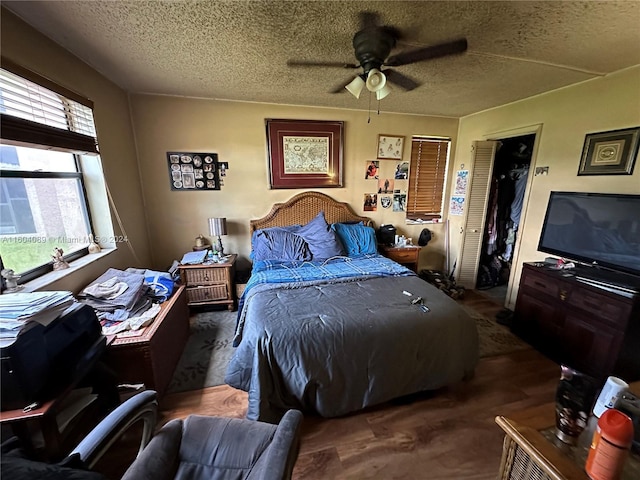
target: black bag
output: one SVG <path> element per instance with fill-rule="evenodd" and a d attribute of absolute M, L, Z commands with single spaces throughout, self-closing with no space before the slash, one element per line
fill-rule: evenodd
<path fill-rule="evenodd" d="M 18 336 L 14 343 L 0 349 L 1 371 L 1 388 L 0 407 L 2 411 L 22 408 L 35 401 L 42 402 L 53 398 L 79 375 L 80 370 L 87 365 L 94 356 L 102 354 L 106 347 L 106 337 L 102 336 L 101 326 L 94 310 L 85 304 L 77 303 L 65 311 L 63 315 L 46 326 L 38 324 Z"/>
<path fill-rule="evenodd" d="M 418 245 L 421 246 L 426 246 L 428 243 L 432 238 L 432 234 L 430 230 L 426 228 L 421 231 L 418 241 Z"/>
<path fill-rule="evenodd" d="M 396 229 L 393 225 L 381 225 L 377 231 L 377 239 L 379 244 L 387 246 L 391 246 L 395 245 L 395 241 Z"/>

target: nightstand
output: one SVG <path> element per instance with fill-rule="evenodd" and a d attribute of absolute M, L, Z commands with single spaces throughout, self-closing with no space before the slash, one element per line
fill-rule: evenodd
<path fill-rule="evenodd" d="M 235 286 L 234 282 L 236 254 L 231 254 L 226 262 L 222 263 L 183 265 L 179 266 L 181 281 L 186 286 L 187 302 L 189 306 L 227 305 L 230 312 L 236 309 L 236 303 Z"/>
<path fill-rule="evenodd" d="M 418 273 L 419 254 L 422 247 L 418 246 L 395 247 L 383 246 L 379 246 L 382 255 L 396 262 L 406 266 L 415 272 Z"/>

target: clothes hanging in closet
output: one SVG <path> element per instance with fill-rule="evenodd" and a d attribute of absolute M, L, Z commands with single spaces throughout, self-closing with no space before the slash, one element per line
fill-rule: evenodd
<path fill-rule="evenodd" d="M 505 247 L 501 255 L 503 261 L 510 261 L 513 253 L 513 249 L 519 225 L 521 215 L 528 175 L 528 166 L 520 168 L 512 169 L 509 173 L 508 177 L 514 181 L 514 192 L 513 199 L 510 205 L 509 217 L 510 221 L 507 227 L 507 233 L 505 243 Z"/>

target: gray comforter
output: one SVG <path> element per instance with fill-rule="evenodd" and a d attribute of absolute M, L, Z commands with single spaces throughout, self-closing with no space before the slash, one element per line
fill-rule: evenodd
<path fill-rule="evenodd" d="M 336 280 L 330 283 L 316 281 L 291 284 L 262 284 L 252 288 L 246 297 L 241 315 L 242 339 L 229 364 L 225 382 L 249 393 L 248 419 L 277 422 L 286 409 L 293 408 L 316 412 L 324 417 L 335 417 L 411 393 L 435 389 L 459 381 L 473 372 L 478 360 L 478 336 L 474 320 L 453 300 L 417 276 Z M 430 310 L 426 313 L 410 301 L 421 296 Z"/>

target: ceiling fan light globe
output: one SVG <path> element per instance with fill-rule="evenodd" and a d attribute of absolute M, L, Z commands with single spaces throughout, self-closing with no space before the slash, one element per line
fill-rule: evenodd
<path fill-rule="evenodd" d="M 360 76 L 356 76 L 353 81 L 352 81 L 344 87 L 355 97 L 359 98 L 360 94 L 365 86 L 365 82 Z"/>
<path fill-rule="evenodd" d="M 390 94 L 392 90 L 388 85 L 386 85 L 381 89 L 377 91 L 376 92 L 376 100 L 380 100 L 384 98 Z"/>
<path fill-rule="evenodd" d="M 386 84 L 386 76 L 381 72 L 377 69 L 371 69 L 368 74 L 366 84 L 368 90 L 372 92 L 376 92 L 384 88 Z"/>

